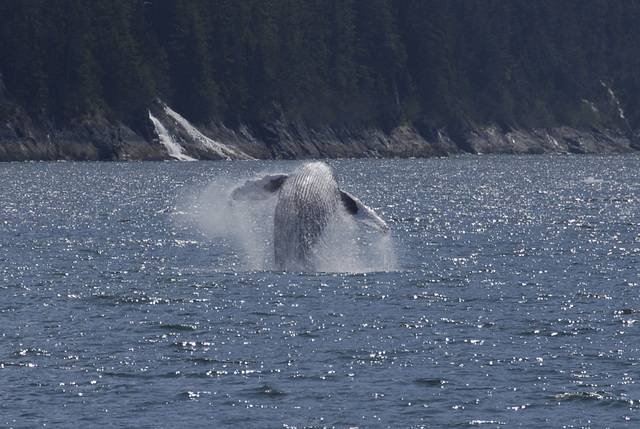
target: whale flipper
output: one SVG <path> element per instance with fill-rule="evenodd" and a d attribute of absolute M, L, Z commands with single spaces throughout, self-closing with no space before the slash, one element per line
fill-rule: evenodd
<path fill-rule="evenodd" d="M 233 190 L 231 196 L 233 200 L 241 201 L 254 200 L 263 200 L 268 198 L 277 192 L 285 182 L 289 176 L 288 174 L 278 174 L 274 175 L 268 175 L 260 179 L 246 181 L 245 184 Z"/>
<path fill-rule="evenodd" d="M 384 234 L 389 234 L 390 229 L 386 223 L 371 209 L 365 205 L 357 198 L 344 191 L 339 190 L 341 199 L 343 206 L 347 212 L 355 217 L 355 219 L 363 223 Z"/>

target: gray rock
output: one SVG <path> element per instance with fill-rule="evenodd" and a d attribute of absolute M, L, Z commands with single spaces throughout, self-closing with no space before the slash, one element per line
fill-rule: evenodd
<path fill-rule="evenodd" d="M 517 129 L 501 130 L 497 127 L 474 128 L 470 126 L 453 132 L 442 129 L 418 130 L 407 123 L 387 132 L 375 127 L 355 126 L 334 126 L 312 127 L 302 123 L 286 122 L 243 124 L 234 129 L 215 123 L 197 129 L 203 136 L 238 151 L 239 155 L 234 152 L 222 153 L 202 143 L 203 137 L 195 138 L 159 108 L 153 114 L 160 118 L 188 155 L 196 159 L 206 160 L 235 158 L 280 159 L 371 157 L 383 158 L 430 157 L 462 153 L 538 154 L 547 153 L 631 153 L 640 151 L 640 134 L 597 128 L 582 130 L 565 127 L 549 129 Z M 0 161 L 61 160 L 107 160 L 111 161 L 171 159 L 166 149 L 160 142 L 151 121 L 135 130 L 121 123 L 114 123 L 105 117 L 87 118 L 62 127 L 57 127 L 49 121 L 35 120 L 19 109 L 14 115 L 0 123 Z"/>

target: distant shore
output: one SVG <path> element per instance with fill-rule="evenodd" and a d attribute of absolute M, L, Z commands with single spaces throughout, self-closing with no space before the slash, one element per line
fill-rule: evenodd
<path fill-rule="evenodd" d="M 234 129 L 220 125 L 195 127 L 166 107 L 153 112 L 154 123 L 150 120 L 134 128 L 121 123 L 115 124 L 103 118 L 88 119 L 60 128 L 44 121 L 35 121 L 25 114 L 17 115 L 4 122 L 0 128 L 0 161 L 142 161 L 179 159 L 164 143 L 168 139 L 182 151 L 181 159 L 207 160 L 226 159 L 281 159 L 354 158 L 374 157 L 379 158 L 435 157 L 467 153 L 471 154 L 632 153 L 640 152 L 640 134 L 607 129 L 577 129 L 566 127 L 547 129 L 516 129 L 502 130 L 497 127 L 474 128 L 470 126 L 452 131 L 435 129 L 420 130 L 407 123 L 388 130 L 362 126 L 333 126 L 313 127 L 303 123 L 263 123 L 242 125 Z M 163 123 L 161 132 L 157 128 L 158 123 Z M 160 133 L 166 133 L 161 140 Z"/>

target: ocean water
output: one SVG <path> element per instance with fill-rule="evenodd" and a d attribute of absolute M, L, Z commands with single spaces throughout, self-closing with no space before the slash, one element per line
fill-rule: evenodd
<path fill-rule="evenodd" d="M 228 194 L 234 186 L 266 173 L 291 171 L 301 162 L 25 163 L 0 164 L 0 427 L 276 428 L 561 427 L 637 427 L 640 423 L 640 238 L 640 159 L 636 156 L 467 156 L 442 159 L 329 161 L 342 187 L 375 210 L 392 228 L 386 239 L 347 219 L 337 218 L 327 232 L 320 269 L 312 273 L 274 271 L 271 240 L 273 200 L 229 205 Z"/>

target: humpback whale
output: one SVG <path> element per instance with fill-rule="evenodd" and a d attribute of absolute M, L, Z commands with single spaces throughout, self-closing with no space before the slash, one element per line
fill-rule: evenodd
<path fill-rule="evenodd" d="M 389 228 L 381 218 L 355 197 L 339 188 L 332 169 L 324 162 L 315 162 L 302 165 L 290 174 L 282 174 L 268 175 L 260 179 L 246 181 L 244 184 L 234 189 L 231 194 L 232 200 L 241 201 L 266 199 L 277 195 L 274 217 L 274 249 L 275 263 L 279 269 L 294 271 L 314 270 L 314 252 L 325 229 L 333 217 L 341 210 L 353 216 L 357 220 L 384 234 L 388 234 Z"/>

